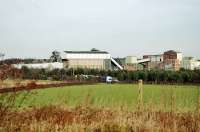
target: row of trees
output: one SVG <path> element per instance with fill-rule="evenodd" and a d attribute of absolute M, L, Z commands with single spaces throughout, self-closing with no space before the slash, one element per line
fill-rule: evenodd
<path fill-rule="evenodd" d="M 82 79 L 84 78 L 80 78 L 80 75 L 94 75 L 89 77 L 91 78 L 94 77 L 99 79 L 100 81 L 102 77 L 109 76 L 116 77 L 119 81 L 126 82 L 132 82 L 137 81 L 140 79 L 144 80 L 145 82 L 152 83 L 200 83 L 200 70 L 196 70 L 192 71 L 183 69 L 179 71 L 173 71 L 155 70 L 147 71 L 149 70 L 139 71 L 108 71 L 104 70 L 86 69 L 75 69 L 77 70 L 71 69 L 56 69 L 49 71 L 51 70 L 41 69 L 28 69 L 27 67 L 23 67 L 21 70 L 15 69 L 8 65 L 0 65 L 0 79 L 3 80 L 7 78 L 14 78 L 31 79 L 50 80 L 48 79 L 55 80 L 66 80 Z"/>
<path fill-rule="evenodd" d="M 51 71 L 43 69 L 29 69 L 23 66 L 22 71 L 22 78 L 25 79 L 41 79 L 45 80 L 49 79 L 56 80 L 64 80 L 75 79 L 75 76 L 80 75 L 92 75 L 97 76 L 100 78 L 104 76 L 109 76 L 116 77 L 118 80 L 128 82 L 138 81 L 140 79 L 144 80 L 145 82 L 154 83 L 200 83 L 200 70 L 191 71 L 189 70 L 172 71 L 155 70 L 147 71 L 112 71 L 84 69 L 75 69 L 77 70 L 69 69 L 55 69 Z"/>

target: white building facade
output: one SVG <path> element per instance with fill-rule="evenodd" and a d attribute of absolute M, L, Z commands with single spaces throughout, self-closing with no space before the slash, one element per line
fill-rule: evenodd
<path fill-rule="evenodd" d="M 63 56 L 62 57 L 63 60 L 64 66 L 66 68 L 75 68 L 73 69 L 79 68 L 94 69 L 98 69 L 103 70 L 110 69 L 111 67 L 111 56 L 108 52 L 102 51 L 65 51 Z"/>
<path fill-rule="evenodd" d="M 181 67 L 185 69 L 190 70 L 200 69 L 200 61 L 194 59 L 194 57 L 184 57 L 181 64 Z"/>
<path fill-rule="evenodd" d="M 64 68 L 63 63 L 58 62 L 54 62 L 52 63 L 43 63 L 29 64 L 13 64 L 13 67 L 19 69 L 23 68 L 21 67 L 26 67 L 32 69 L 46 69 L 50 70 L 57 69 L 63 69 Z"/>

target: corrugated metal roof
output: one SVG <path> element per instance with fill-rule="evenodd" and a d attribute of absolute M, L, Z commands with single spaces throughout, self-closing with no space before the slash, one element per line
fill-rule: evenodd
<path fill-rule="evenodd" d="M 66 53 L 79 54 L 110 54 L 108 52 L 104 51 L 63 51 Z"/>

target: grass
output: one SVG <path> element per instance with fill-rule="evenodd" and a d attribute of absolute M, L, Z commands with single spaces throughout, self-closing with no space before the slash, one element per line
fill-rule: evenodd
<path fill-rule="evenodd" d="M 95 85 L 88 85 L 74 86 L 70 86 L 59 88 L 51 88 L 47 89 L 33 90 L 34 95 L 29 95 L 21 107 L 43 106 L 50 105 L 66 104 L 68 106 L 88 105 L 96 107 L 104 107 L 117 108 L 121 106 L 126 107 L 132 109 L 136 108 L 138 100 L 138 85 L 134 84 L 111 84 L 113 85 L 105 84 L 99 84 Z M 188 86 L 166 85 L 144 85 L 143 95 L 144 105 L 151 105 L 154 107 L 159 108 L 170 109 L 173 102 L 177 109 L 184 110 L 193 110 L 196 108 L 199 97 L 199 86 L 194 86 L 186 85 Z M 21 100 L 19 96 L 18 100 Z"/>
<path fill-rule="evenodd" d="M 200 109 L 195 110 L 199 104 L 199 86 L 193 86 L 159 85 L 144 85 L 143 94 L 141 96 L 145 107 L 138 108 L 138 85 L 134 84 L 115 84 L 111 85 L 103 84 L 94 85 L 71 86 L 60 88 L 54 88 L 35 90 L 28 92 L 8 94 L 2 94 L 1 96 L 5 95 L 5 97 L 0 99 L 0 131 L 21 131 L 23 132 L 28 131 L 33 132 L 48 131 L 57 132 L 74 131 L 89 132 L 87 131 L 96 132 L 128 132 L 132 131 L 141 132 L 153 132 L 174 131 L 181 132 L 200 131 Z M 20 107 L 13 106 L 13 101 L 15 105 L 20 106 Z M 17 102 L 15 102 L 15 97 L 17 97 Z M 27 107 L 31 106 L 31 108 Z"/>

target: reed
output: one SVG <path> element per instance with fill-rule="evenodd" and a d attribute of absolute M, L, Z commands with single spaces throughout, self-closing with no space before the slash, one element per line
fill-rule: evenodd
<path fill-rule="evenodd" d="M 93 108 L 82 106 L 71 108 L 60 106 L 44 106 L 46 107 L 28 109 L 15 111 L 8 111 L 7 116 L 4 121 L 0 123 L 0 131 L 30 131 L 34 132 L 39 131 L 79 131 L 86 132 L 90 131 L 109 132 L 117 131 L 121 132 L 138 131 L 148 131 L 152 132 L 157 131 L 173 131 L 187 132 L 200 131 L 200 118 L 199 114 L 187 112 L 183 113 L 175 113 L 171 114 L 171 112 L 153 111 L 149 111 L 145 108 L 141 111 L 131 111 L 123 109 L 114 110 L 109 108 Z"/>

